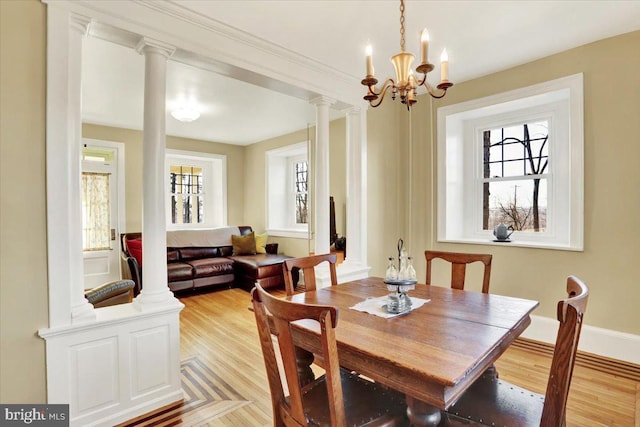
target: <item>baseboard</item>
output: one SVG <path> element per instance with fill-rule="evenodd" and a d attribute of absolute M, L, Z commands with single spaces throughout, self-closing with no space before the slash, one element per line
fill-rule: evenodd
<path fill-rule="evenodd" d="M 352 261 L 346 258 L 344 262 L 337 266 L 336 270 L 338 281 L 338 283 L 343 283 L 356 280 L 362 279 L 368 277 L 371 267 L 361 263 L 352 262 Z"/>
<path fill-rule="evenodd" d="M 635 381 L 640 382 L 640 365 L 627 362 L 581 351 L 578 351 L 576 358 L 576 366 L 581 366 L 621 377 Z M 511 346 L 524 349 L 528 351 L 552 357 L 554 350 L 554 345 L 547 343 L 520 337 Z"/>
<path fill-rule="evenodd" d="M 612 359 L 633 365 L 640 365 L 640 336 L 602 328 L 587 325 L 583 325 L 579 345 L 579 350 L 583 353 L 588 353 L 595 356 L 601 356 L 606 359 Z M 558 321 L 555 319 L 532 315 L 531 318 L 531 325 L 523 332 L 522 337 L 527 339 L 549 344 L 553 346 L 555 343 L 558 327 Z"/>

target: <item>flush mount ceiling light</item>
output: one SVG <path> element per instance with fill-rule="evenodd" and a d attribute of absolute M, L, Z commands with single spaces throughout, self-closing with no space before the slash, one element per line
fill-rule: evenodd
<path fill-rule="evenodd" d="M 200 112 L 196 109 L 192 107 L 181 107 L 172 111 L 171 114 L 174 118 L 182 122 L 192 122 L 200 117 Z"/>
<path fill-rule="evenodd" d="M 445 96 L 447 89 L 453 85 L 448 79 L 448 56 L 444 48 L 441 58 L 441 82 L 437 85 L 438 92 L 434 91 L 427 82 L 427 74 L 434 69 L 434 65 L 428 62 L 428 49 L 429 37 L 425 28 L 422 32 L 421 39 L 421 64 L 416 68 L 416 72 L 424 75 L 419 82 L 415 76 L 411 67 L 415 56 L 411 53 L 405 51 L 405 18 L 404 13 L 405 9 L 404 0 L 400 0 L 400 18 L 401 52 L 391 57 L 391 61 L 395 69 L 396 79 L 390 78 L 386 79 L 381 89 L 377 91 L 375 86 L 378 82 L 374 75 L 371 44 L 367 46 L 366 55 L 366 77 L 361 81 L 362 85 L 367 86 L 368 91 L 364 98 L 373 107 L 379 106 L 382 102 L 386 93 L 390 88 L 394 101 L 399 94 L 402 103 L 407 105 L 408 110 L 417 100 L 417 88 L 421 86 L 425 87 L 430 95 L 435 98 L 441 98 Z"/>

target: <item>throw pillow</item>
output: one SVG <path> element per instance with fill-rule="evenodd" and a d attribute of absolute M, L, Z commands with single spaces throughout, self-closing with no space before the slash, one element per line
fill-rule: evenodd
<path fill-rule="evenodd" d="M 266 232 L 262 234 L 255 234 L 256 253 L 261 254 L 266 254 L 266 247 L 268 236 Z"/>
<path fill-rule="evenodd" d="M 256 247 L 255 236 L 254 231 L 250 233 L 245 235 L 231 235 L 233 250 L 233 255 L 252 255 L 256 254 Z"/>
<path fill-rule="evenodd" d="M 126 245 L 128 251 L 131 256 L 136 259 L 140 268 L 142 268 L 142 240 L 139 238 L 135 239 L 127 240 Z"/>

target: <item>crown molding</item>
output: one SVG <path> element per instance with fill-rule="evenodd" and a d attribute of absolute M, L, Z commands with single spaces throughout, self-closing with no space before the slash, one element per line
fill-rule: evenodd
<path fill-rule="evenodd" d="M 341 109 L 360 104 L 362 99 L 361 86 L 358 78 L 342 72 L 332 67 L 228 25 L 213 18 L 201 15 L 174 1 L 131 0 L 98 1 L 84 0 L 40 0 L 50 7 L 59 7 L 92 18 L 91 34 L 122 44 L 130 45 L 133 41 L 137 42 L 143 36 L 177 47 L 171 59 L 193 65 L 207 64 L 207 68 L 215 72 L 303 99 L 308 101 L 319 96 L 325 96 L 337 100 L 333 108 Z M 137 38 L 130 36 L 136 34 Z"/>

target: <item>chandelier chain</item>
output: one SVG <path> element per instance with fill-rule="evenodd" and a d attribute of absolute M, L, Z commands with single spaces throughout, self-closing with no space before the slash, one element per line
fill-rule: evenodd
<path fill-rule="evenodd" d="M 400 26 L 401 44 L 401 51 L 405 53 L 405 9 L 404 0 L 401 0 L 400 7 L 401 16 L 400 17 Z"/>

